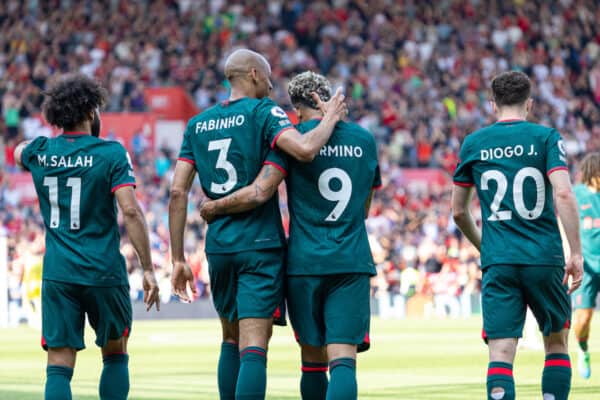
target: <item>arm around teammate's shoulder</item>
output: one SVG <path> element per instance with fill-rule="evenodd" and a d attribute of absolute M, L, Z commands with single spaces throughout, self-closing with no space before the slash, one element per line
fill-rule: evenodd
<path fill-rule="evenodd" d="M 284 131 L 278 136 L 273 144 L 285 152 L 299 161 L 304 162 L 309 162 L 313 160 L 321 149 L 328 141 L 332 134 L 336 124 L 347 114 L 347 108 L 344 102 L 345 97 L 339 88 L 333 97 L 327 103 L 323 103 L 318 96 L 314 95 L 319 107 L 324 113 L 323 118 L 318 126 L 305 134 L 302 134 L 295 129 L 291 128 Z"/>
<path fill-rule="evenodd" d="M 124 224 L 129 238 L 138 255 L 140 263 L 143 269 L 144 300 L 148 310 L 155 304 L 158 311 L 160 306 L 159 293 L 159 288 L 154 273 L 151 256 L 149 236 L 145 218 L 135 196 L 135 192 L 133 186 L 122 186 L 114 192 L 118 205 L 122 212 Z"/>

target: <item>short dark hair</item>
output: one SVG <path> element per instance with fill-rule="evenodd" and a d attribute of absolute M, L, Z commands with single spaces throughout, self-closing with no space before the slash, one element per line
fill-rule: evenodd
<path fill-rule="evenodd" d="M 493 99 L 498 106 L 507 106 L 523 104 L 530 96 L 531 90 L 531 81 L 525 73 L 518 71 L 509 71 L 497 75 L 492 81 L 492 89 Z"/>
<path fill-rule="evenodd" d="M 591 187 L 593 183 L 593 178 L 600 178 L 600 153 L 595 152 L 589 154 L 585 156 L 580 165 L 581 177 L 582 183 Z"/>
<path fill-rule="evenodd" d="M 107 92 L 97 81 L 82 74 L 69 74 L 62 77 L 47 90 L 44 93 L 44 101 L 42 105 L 43 113 L 46 119 L 51 125 L 67 130 L 73 129 L 89 118 L 96 108 L 101 108 L 106 102 L 107 96 Z"/>

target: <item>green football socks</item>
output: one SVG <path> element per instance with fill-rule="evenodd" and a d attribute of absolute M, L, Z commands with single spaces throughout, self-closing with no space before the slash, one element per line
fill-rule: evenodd
<path fill-rule="evenodd" d="M 330 376 L 330 382 L 328 387 L 326 399 L 329 400 L 357 400 L 356 361 L 351 358 L 339 358 L 329 362 Z"/>
<path fill-rule="evenodd" d="M 260 347 L 248 346 L 240 352 L 240 366 L 236 389 L 236 400 L 262 400 L 265 398 L 266 384 L 266 350 Z"/>
<path fill-rule="evenodd" d="M 100 380 L 99 388 L 100 400 L 126 400 L 129 392 L 129 375 L 128 364 L 129 358 L 128 354 L 111 354 L 103 358 L 103 368 Z"/>
<path fill-rule="evenodd" d="M 512 365 L 504 362 L 490 362 L 488 366 L 487 381 L 487 388 L 488 400 L 515 400 L 515 387 L 512 369 Z"/>
<path fill-rule="evenodd" d="M 221 346 L 221 351 L 218 366 L 218 386 L 220 398 L 222 400 L 235 400 L 235 394 L 240 366 L 240 355 L 238 345 L 234 343 L 223 342 Z"/>
<path fill-rule="evenodd" d="M 570 391 L 571 379 L 572 373 L 570 359 L 568 354 L 553 353 L 546 356 L 542 379 L 542 391 L 544 399 L 561 400 L 567 400 Z"/>
<path fill-rule="evenodd" d="M 47 378 L 45 388 L 45 400 L 71 400 L 72 398 L 70 383 L 73 373 L 73 369 L 68 367 L 49 365 L 47 368 Z"/>
<path fill-rule="evenodd" d="M 300 384 L 300 388 L 302 400 L 326 400 L 328 385 L 328 379 L 326 374 L 328 369 L 328 363 L 318 363 L 302 361 L 302 374 Z"/>

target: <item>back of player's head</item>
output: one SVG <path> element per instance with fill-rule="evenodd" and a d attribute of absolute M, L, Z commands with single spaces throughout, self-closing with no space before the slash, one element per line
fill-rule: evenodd
<path fill-rule="evenodd" d="M 264 56 L 254 51 L 247 49 L 237 49 L 230 54 L 227 58 L 224 65 L 224 74 L 227 80 L 231 81 L 239 77 L 247 75 L 251 70 L 253 68 L 262 70 L 268 75 L 270 75 L 271 71 L 270 65 Z"/>
<path fill-rule="evenodd" d="M 61 128 L 67 131 L 77 127 L 94 115 L 96 109 L 101 108 L 106 103 L 107 93 L 105 89 L 96 81 L 82 74 L 69 74 L 61 78 L 43 93 L 45 97 L 42 107 L 43 112 L 46 119 L 51 125 Z"/>
<path fill-rule="evenodd" d="M 580 165 L 581 177 L 582 183 L 589 186 L 594 186 L 594 179 L 600 179 L 600 152 L 594 152 L 585 156 Z"/>
<path fill-rule="evenodd" d="M 288 84 L 288 93 L 291 99 L 292 104 L 296 107 L 303 106 L 318 109 L 317 105 L 311 94 L 316 93 L 322 101 L 328 101 L 332 95 L 332 88 L 330 82 L 324 76 L 311 71 L 307 71 L 295 76 Z"/>
<path fill-rule="evenodd" d="M 494 101 L 498 107 L 518 105 L 524 104 L 530 96 L 531 90 L 531 81 L 525 73 L 517 71 L 509 71 L 497 75 L 492 81 L 492 92 Z"/>

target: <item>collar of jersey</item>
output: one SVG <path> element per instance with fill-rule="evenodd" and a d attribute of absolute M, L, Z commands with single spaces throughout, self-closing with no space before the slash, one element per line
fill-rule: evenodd
<path fill-rule="evenodd" d="M 245 96 L 234 100 L 230 100 L 228 99 L 221 102 L 220 104 L 225 107 L 237 102 L 241 100 L 247 99 L 249 97 Z"/>
<path fill-rule="evenodd" d="M 84 132 L 63 132 L 61 136 L 76 137 L 84 136 L 88 136 L 91 134 Z"/>
<path fill-rule="evenodd" d="M 526 122 L 526 120 L 524 119 L 506 119 L 504 120 L 500 120 L 495 123 L 515 123 Z"/>

